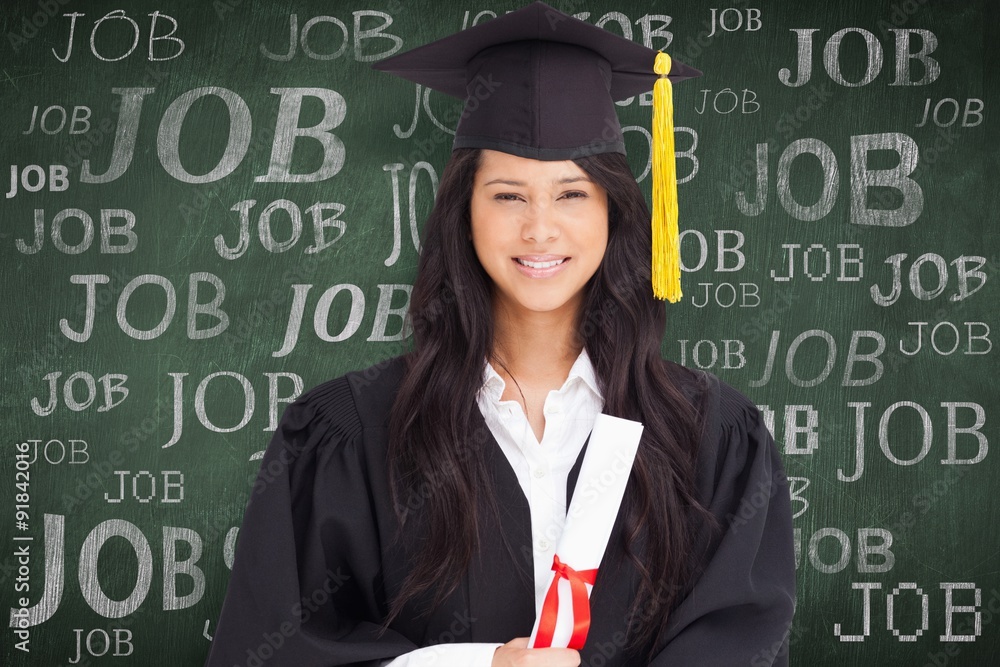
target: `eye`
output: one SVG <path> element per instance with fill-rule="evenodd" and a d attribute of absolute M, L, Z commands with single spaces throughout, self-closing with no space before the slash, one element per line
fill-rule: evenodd
<path fill-rule="evenodd" d="M 522 199 L 519 195 L 512 193 L 499 193 L 494 195 L 494 199 L 498 201 L 522 201 Z"/>
<path fill-rule="evenodd" d="M 567 199 L 588 198 L 588 193 L 581 191 L 571 191 L 563 194 L 560 198 L 563 199 Z"/>

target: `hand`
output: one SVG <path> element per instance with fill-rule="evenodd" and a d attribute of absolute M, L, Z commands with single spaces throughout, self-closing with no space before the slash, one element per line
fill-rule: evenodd
<path fill-rule="evenodd" d="M 582 662 L 578 650 L 566 648 L 528 648 L 529 637 L 522 637 L 513 639 L 496 650 L 492 662 L 492 667 L 577 667 Z"/>

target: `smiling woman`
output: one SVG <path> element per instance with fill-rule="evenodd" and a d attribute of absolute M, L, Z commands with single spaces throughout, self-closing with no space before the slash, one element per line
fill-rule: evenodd
<path fill-rule="evenodd" d="M 264 650 L 280 664 L 510 666 L 787 664 L 786 640 L 794 605 L 794 571 L 790 503 L 781 461 L 758 410 L 749 400 L 708 373 L 696 372 L 660 359 L 666 311 L 651 289 L 653 242 L 650 211 L 626 161 L 614 101 L 667 83 L 661 55 L 536 2 L 523 9 L 381 63 L 379 67 L 464 98 L 467 84 L 485 76 L 498 84 L 494 96 L 467 105 L 428 220 L 410 305 L 415 347 L 406 356 L 321 384 L 288 406 L 262 462 L 262 477 L 248 506 L 209 665 L 247 664 Z M 699 73 L 668 60 L 669 77 L 679 80 Z"/>

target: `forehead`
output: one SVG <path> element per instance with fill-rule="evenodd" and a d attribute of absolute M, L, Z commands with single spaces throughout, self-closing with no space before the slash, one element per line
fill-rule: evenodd
<path fill-rule="evenodd" d="M 546 183 L 571 179 L 582 179 L 589 180 L 587 173 L 571 160 L 548 161 L 521 157 L 494 150 L 483 150 L 476 176 L 477 185 L 496 179 L 530 183 Z"/>

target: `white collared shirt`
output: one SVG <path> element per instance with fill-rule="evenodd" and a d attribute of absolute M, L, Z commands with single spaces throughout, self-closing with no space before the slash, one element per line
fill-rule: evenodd
<path fill-rule="evenodd" d="M 485 364 L 482 387 L 477 396 L 477 403 L 487 425 L 513 469 L 530 508 L 535 589 L 536 617 L 540 611 L 551 574 L 553 556 L 564 526 L 567 509 L 566 498 L 568 476 L 603 407 L 603 400 L 589 356 L 584 348 L 572 367 L 561 389 L 550 391 L 543 405 L 545 423 L 542 440 L 538 441 L 520 404 L 513 400 L 501 401 L 506 383 L 489 363 Z M 445 666 L 490 667 L 497 643 L 453 643 L 417 649 L 388 663 L 388 667 Z"/>
<path fill-rule="evenodd" d="M 550 391 L 543 405 L 545 423 L 542 441 L 538 441 L 520 404 L 514 400 L 500 401 L 506 384 L 489 363 L 485 367 L 483 388 L 476 398 L 486 423 L 514 471 L 530 507 L 536 602 L 536 617 L 540 611 L 550 576 L 553 556 L 564 525 L 567 510 L 566 497 L 568 476 L 603 406 L 603 402 L 589 357 L 584 349 L 571 368 L 567 379 L 560 389 Z"/>

